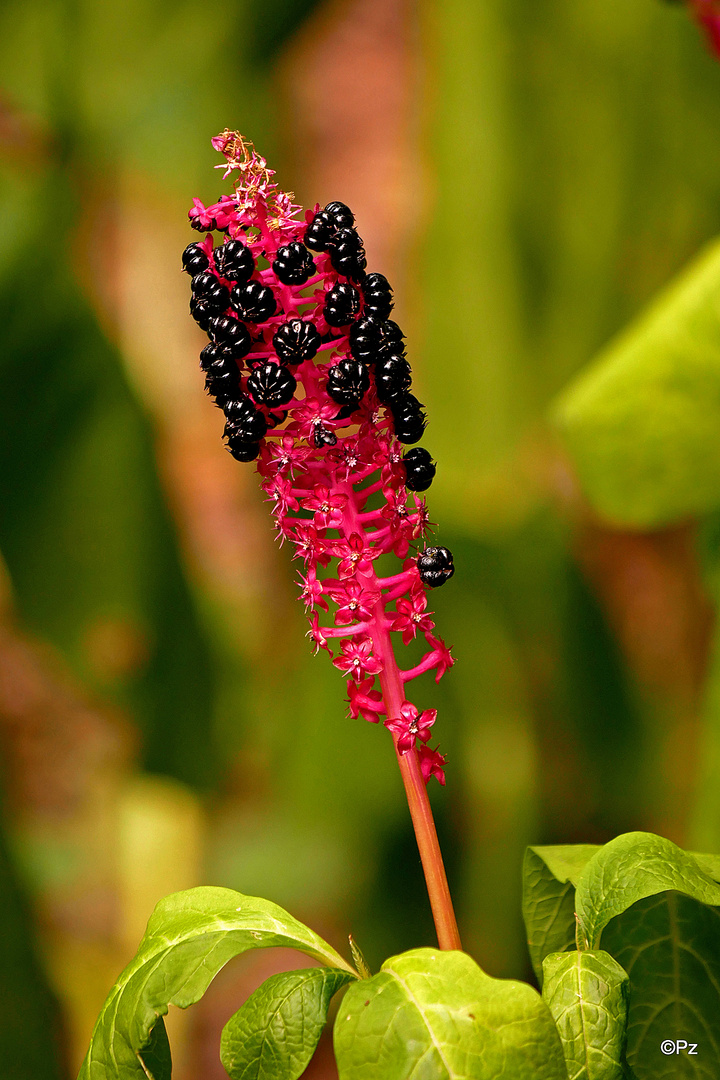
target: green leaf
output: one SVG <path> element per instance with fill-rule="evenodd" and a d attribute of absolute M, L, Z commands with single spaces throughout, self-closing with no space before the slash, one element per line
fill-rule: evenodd
<path fill-rule="evenodd" d="M 622 913 L 639 900 L 669 890 L 676 890 L 706 904 L 720 905 L 720 885 L 701 868 L 697 860 L 668 840 L 651 833 L 633 832 L 619 836 L 605 845 L 588 861 L 577 882 L 575 908 L 581 930 L 590 948 L 599 948 L 602 931 L 612 918 Z"/>
<path fill-rule="evenodd" d="M 597 511 L 616 524 L 636 528 L 651 528 L 709 512 L 720 505 L 720 324 L 718 308 L 720 293 L 720 243 L 705 251 L 630 329 L 609 347 L 563 394 L 553 415 L 564 438 L 583 490 Z"/>
<path fill-rule="evenodd" d="M 136 1053 L 146 1045 L 158 1018 L 166 1014 L 170 1003 L 184 1009 L 199 1000 L 216 974 L 231 958 L 251 949 L 278 946 L 297 948 L 323 964 L 340 968 L 356 978 L 356 973 L 332 947 L 281 908 L 268 901 L 216 887 L 200 887 L 166 897 L 155 908 L 135 958 L 122 973 L 106 1001 L 92 1035 L 89 1051 L 80 1073 L 80 1080 L 115 1080 L 121 1074 L 124 1080 L 146 1076 Z"/>
<path fill-rule="evenodd" d="M 161 1016 L 152 1030 L 148 1044 L 138 1052 L 138 1057 L 144 1069 L 145 1074 L 152 1080 L 171 1080 L 172 1072 L 172 1063 L 171 1052 L 164 1021 Z"/>
<path fill-rule="evenodd" d="M 607 952 L 573 952 L 554 953 L 546 957 L 543 965 L 544 973 L 543 996 L 556 1023 L 565 1054 L 569 1080 L 623 1080 L 623 1053 L 626 1036 L 628 975 Z"/>
<path fill-rule="evenodd" d="M 523 983 L 490 978 L 466 953 L 419 949 L 388 959 L 375 977 L 352 984 L 346 993 L 335 1026 L 335 1048 L 340 1080 L 453 1080 L 567 1080 L 561 1044 L 549 1010 L 535 990 Z"/>
<path fill-rule="evenodd" d="M 220 1053 L 222 1063 L 232 1080 L 296 1080 L 302 1075 L 314 1052 L 326 1021 L 330 1001 L 334 994 L 353 977 L 348 972 L 322 968 L 313 968 L 276 974 L 265 981 L 230 1020 L 223 1030 Z"/>
<path fill-rule="evenodd" d="M 599 845 L 529 846 L 525 854 L 523 869 L 523 913 L 528 939 L 528 946 L 534 971 L 541 987 L 543 982 L 543 960 L 549 953 L 566 951 L 575 947 L 575 885 L 584 867 L 592 855 L 599 850 Z"/>
<path fill-rule="evenodd" d="M 637 1080 L 715 1080 L 720 1074 L 720 911 L 674 891 L 642 899 L 609 923 L 603 933 L 603 945 L 628 972 L 630 979 L 627 1058 Z M 697 1044 L 696 1054 L 688 1054 L 689 1046 L 674 1054 L 662 1054 L 661 1045 L 665 1039 Z"/>

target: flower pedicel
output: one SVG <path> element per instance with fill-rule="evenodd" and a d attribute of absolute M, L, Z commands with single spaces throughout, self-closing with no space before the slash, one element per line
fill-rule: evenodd
<path fill-rule="evenodd" d="M 385 725 L 392 735 L 415 826 L 441 947 L 460 947 L 425 786 L 432 775 L 444 784 L 444 755 L 429 746 L 436 710 L 419 711 L 405 696 L 406 683 L 430 669 L 438 680 L 454 662 L 427 610 L 427 589 L 441 586 L 455 572 L 448 548 L 422 545 L 430 525 L 423 493 L 432 483 L 436 468 L 428 451 L 416 445 L 403 454 L 402 445 L 420 441 L 427 425 L 423 407 L 413 394 L 402 330 L 389 317 L 393 307 L 392 289 L 383 274 L 366 272 L 365 252 L 350 209 L 339 201 L 304 213 L 273 180 L 274 172 L 241 135 L 227 130 L 211 142 L 226 158 L 225 176 L 236 173 L 235 193 L 206 208 L 196 199 L 189 215 L 193 228 L 209 235 L 183 252 L 183 267 L 192 277 L 190 312 L 211 340 L 199 356 L 207 391 L 224 412 L 227 449 L 239 462 L 257 462 L 263 489 L 272 501 L 278 536 L 291 542 L 304 565 L 301 584 L 315 650 L 325 649 L 347 679 L 350 715 Z M 429 647 L 416 667 L 401 669 L 395 657 L 392 634 L 407 644 L 420 633 Z M 400 572 L 378 577 L 375 560 L 390 553 L 403 560 Z M 227 234 L 214 246 L 212 231 Z"/>

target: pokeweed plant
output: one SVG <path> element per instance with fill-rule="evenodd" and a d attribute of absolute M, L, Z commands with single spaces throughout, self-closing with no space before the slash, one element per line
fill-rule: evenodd
<path fill-rule="evenodd" d="M 447 548 L 426 543 L 430 520 L 423 496 L 436 472 L 429 452 L 415 445 L 425 433 L 425 410 L 413 393 L 403 334 L 391 317 L 393 293 L 384 275 L 366 272 L 366 256 L 350 209 L 338 201 L 303 212 L 277 185 L 264 159 L 235 131 L 212 139 L 236 188 L 209 208 L 195 199 L 189 221 L 205 237 L 187 247 L 181 261 L 192 278 L 190 311 L 211 339 L 200 354 L 206 389 L 224 413 L 226 449 L 240 462 L 256 462 L 263 489 L 272 502 L 277 535 L 302 563 L 301 588 L 315 651 L 326 651 L 347 679 L 349 712 L 389 731 L 408 800 L 440 948 L 418 948 L 387 960 L 373 976 L 351 938 L 352 963 L 275 903 L 222 888 L 202 887 L 171 895 L 157 904 L 136 955 L 112 988 L 94 1030 L 80 1080 L 169 1080 L 172 1060 L 163 1020 L 170 1004 L 184 1008 L 196 1002 L 229 959 L 257 947 L 286 946 L 306 953 L 318 966 L 271 975 L 229 1020 L 222 1034 L 219 1057 L 232 1080 L 293 1080 L 303 1074 L 323 1030 L 332 997 L 344 993 L 334 1023 L 334 1043 L 340 1080 L 461 1080 L 618 1080 L 630 1077 L 705 1076 L 713 1054 L 720 1068 L 720 857 L 693 855 L 650 833 L 627 833 L 606 845 L 527 849 L 523 905 L 532 962 L 543 994 L 526 983 L 489 977 L 462 948 L 427 794 L 430 779 L 445 783 L 445 758 L 430 742 L 437 714 L 409 700 L 409 683 L 425 671 L 440 679 L 454 662 L 429 613 L 427 593 L 453 576 L 453 557 Z M 428 647 L 418 664 L 403 668 L 399 649 L 421 634 Z M 669 1057 L 667 1042 L 699 1052 Z M 400 563 L 392 574 L 379 571 L 393 556 Z M 698 970 L 686 959 L 710 951 Z M 693 1043 L 692 1025 L 700 1017 L 703 1031 Z M 649 948 L 658 935 L 669 948 Z M 665 1031 L 657 1018 L 672 1014 Z"/>

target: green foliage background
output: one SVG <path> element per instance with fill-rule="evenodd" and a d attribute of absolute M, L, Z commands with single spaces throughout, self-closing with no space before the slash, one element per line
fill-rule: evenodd
<path fill-rule="evenodd" d="M 603 842 L 624 830 L 662 827 L 676 841 L 714 851 L 720 841 L 715 802 L 720 757 L 675 814 L 660 747 L 678 717 L 633 671 L 578 558 L 577 535 L 542 468 L 555 452 L 546 418 L 550 404 L 571 379 L 720 228 L 720 70 L 682 10 L 649 0 L 487 0 L 418 0 L 408 12 L 420 35 L 423 76 L 419 129 L 432 198 L 426 228 L 408 262 L 412 268 L 407 329 L 419 393 L 432 418 L 426 442 L 441 466 L 428 499 L 442 539 L 456 554 L 457 579 L 433 599 L 440 631 L 455 648 L 458 664 L 437 690 L 431 680 L 419 690 L 440 712 L 441 748 L 449 755 L 448 787 L 433 796 L 467 949 L 495 976 L 528 973 L 520 919 L 520 861 L 526 843 Z M 155 460 L 156 430 L 123 363 L 120 344 L 78 278 L 74 250 L 87 203 L 126 174 L 138 176 L 182 219 L 193 194 L 210 200 L 217 195 L 209 137 L 227 125 L 248 133 L 285 178 L 294 152 L 275 69 L 288 39 L 321 4 L 221 0 L 209 5 L 139 0 L 120 6 L 70 0 L 7 0 L 0 11 L 2 90 L 9 114 L 28 117 L 43 149 L 23 155 L 8 140 L 0 164 L 0 542 L 20 626 L 55 648 L 86 691 L 120 709 L 139 736 L 140 768 L 183 781 L 205 798 L 217 824 L 206 846 L 206 881 L 270 897 L 312 924 L 314 915 L 356 935 L 374 970 L 386 955 L 434 942 L 414 845 L 391 752 L 381 732 L 345 721 L 342 685 L 328 663 L 309 655 L 288 559 L 277 555 L 278 591 L 269 612 L 249 608 L 237 642 L 226 637 L 231 620 L 217 596 L 209 596 L 181 544 Z M 51 1008 L 39 958 L 26 982 L 16 983 L 17 956 L 0 953 L 0 998 L 13 986 L 25 1003 L 7 1051 L 8 1077 L 60 1077 L 65 1066 L 52 1026 L 36 1020 Z M 141 669 L 105 685 L 89 667 L 83 645 L 88 626 L 109 615 L 141 628 L 149 653 Z M 15 868 L 16 882 L 0 895 L 5 923 L 32 954 L 34 881 Z M 222 812 L 234 782 L 253 790 L 252 768 L 260 760 L 269 785 L 250 812 Z M 718 529 L 704 520 L 705 568 L 712 586 Z M 713 681 L 705 712 L 706 731 L 714 728 Z"/>

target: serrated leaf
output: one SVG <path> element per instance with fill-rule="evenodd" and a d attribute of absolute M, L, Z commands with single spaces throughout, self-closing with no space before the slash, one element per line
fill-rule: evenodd
<path fill-rule="evenodd" d="M 80 1073 L 80 1080 L 129 1080 L 146 1076 L 136 1053 L 147 1044 L 158 1018 L 166 1014 L 170 1003 L 183 1009 L 199 1000 L 218 971 L 233 957 L 254 948 L 277 946 L 296 948 L 324 964 L 355 974 L 347 963 L 320 937 L 274 903 L 222 888 L 202 887 L 167 896 L 156 906 L 136 955 L 113 987 L 95 1026 L 88 1051 Z"/>
<path fill-rule="evenodd" d="M 322 968 L 313 968 L 296 971 L 283 972 L 270 977 L 258 988 L 227 1024 L 222 1033 L 220 1055 L 223 1066 L 233 1080 L 296 1080 L 302 1075 L 314 1052 L 326 1021 L 330 1001 L 334 994 L 353 977 L 348 972 Z"/>
<path fill-rule="evenodd" d="M 585 495 L 605 518 L 624 527 L 653 528 L 707 512 L 720 506 L 720 244 L 716 243 L 703 253 L 653 305 L 646 314 L 604 352 L 566 391 L 555 408 L 554 418 L 568 448 Z"/>
<path fill-rule="evenodd" d="M 602 847 L 588 862 L 577 881 L 575 908 L 581 930 L 590 948 L 599 949 L 601 935 L 607 923 L 641 899 L 669 890 L 677 890 L 705 904 L 720 905 L 720 885 L 701 868 L 697 860 L 668 840 L 648 832 L 633 832 L 619 836 Z"/>
<path fill-rule="evenodd" d="M 599 845 L 528 846 L 525 855 L 523 869 L 523 913 L 532 965 L 541 987 L 543 982 L 543 959 L 551 953 L 575 948 L 575 884 L 590 857 L 599 850 Z"/>
<path fill-rule="evenodd" d="M 388 959 L 375 977 L 350 985 L 336 1020 L 334 1038 L 340 1080 L 457 1080 L 567 1080 L 561 1044 L 549 1010 L 537 992 L 527 984 L 488 977 L 466 953 L 419 949 Z"/>
<path fill-rule="evenodd" d="M 544 959 L 543 997 L 556 1023 L 565 1055 L 569 1080 L 623 1080 L 623 1053 L 626 1037 L 628 976 L 618 962 L 606 952 L 573 952 L 551 954 Z"/>
<path fill-rule="evenodd" d="M 629 973 L 630 986 L 627 1037 L 627 1058 L 637 1080 L 715 1080 L 720 1074 L 720 911 L 672 890 L 641 900 L 609 923 L 603 933 L 603 945 Z M 676 1054 L 662 1054 L 661 1045 L 665 1040 L 683 1040 L 689 1045 Z M 697 1044 L 694 1055 L 687 1052 L 692 1043 Z"/>

